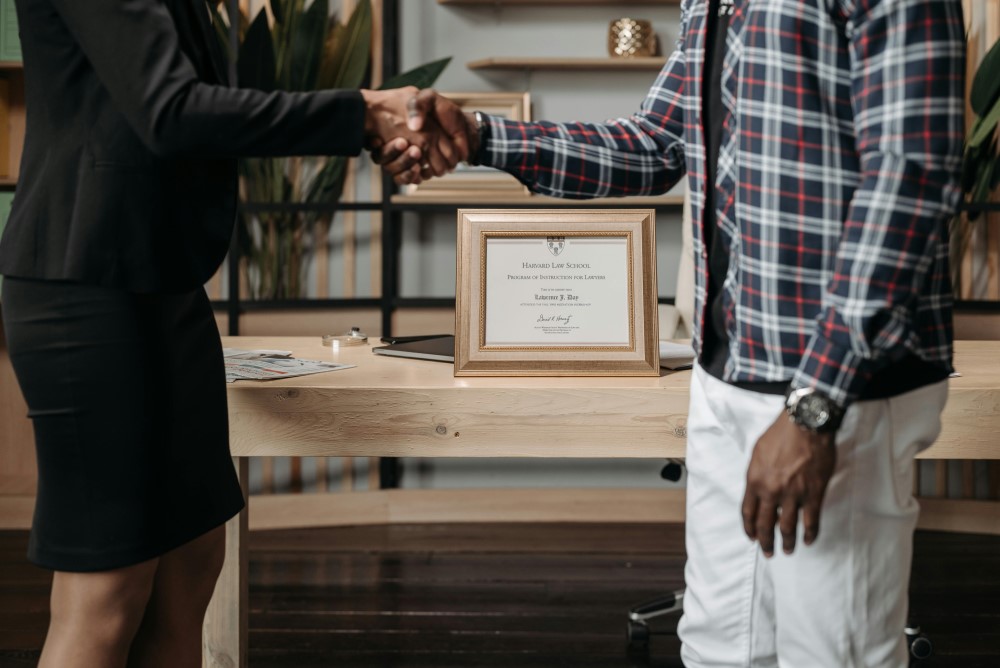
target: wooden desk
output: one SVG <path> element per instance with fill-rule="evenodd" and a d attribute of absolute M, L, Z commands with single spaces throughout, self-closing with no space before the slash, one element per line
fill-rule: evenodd
<path fill-rule="evenodd" d="M 239 382 L 229 388 L 232 452 L 245 490 L 250 456 L 524 457 L 680 457 L 684 455 L 689 372 L 671 373 L 655 378 L 454 378 L 450 364 L 374 356 L 368 346 L 345 348 L 335 352 L 311 338 L 225 338 L 226 347 L 291 349 L 296 357 L 356 364 L 357 368 L 267 383 Z M 941 437 L 922 457 L 941 459 L 1000 459 L 1000 342 L 959 342 L 955 362 L 962 377 L 953 379 Z M 206 624 L 205 638 L 208 666 L 246 666 L 247 551 L 247 510 L 229 524 L 226 562 Z"/>

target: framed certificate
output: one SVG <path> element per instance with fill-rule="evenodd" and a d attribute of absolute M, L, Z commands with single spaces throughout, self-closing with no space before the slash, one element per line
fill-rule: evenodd
<path fill-rule="evenodd" d="M 659 376 L 654 212 L 650 210 L 590 210 L 459 210 L 458 215 L 458 239 L 455 376 L 553 376 Z"/>

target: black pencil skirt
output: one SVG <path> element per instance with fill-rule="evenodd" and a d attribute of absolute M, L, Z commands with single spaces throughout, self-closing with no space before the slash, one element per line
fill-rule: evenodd
<path fill-rule="evenodd" d="M 226 390 L 220 336 L 204 289 L 178 295 L 138 295 L 115 289 L 69 283 L 6 278 L 0 299 L 10 356 L 34 426 L 39 475 L 37 501 L 29 544 L 29 560 L 52 570 L 78 572 L 107 570 L 135 564 L 161 555 L 219 526 L 242 509 L 243 498 L 229 453 Z"/>

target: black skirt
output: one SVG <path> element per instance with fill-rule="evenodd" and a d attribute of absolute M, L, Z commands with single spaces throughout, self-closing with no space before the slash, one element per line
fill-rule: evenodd
<path fill-rule="evenodd" d="M 180 295 L 134 294 L 117 289 L 69 283 L 6 278 L 0 300 L 11 361 L 28 406 L 35 432 L 39 480 L 28 558 L 37 565 L 54 570 L 76 572 L 106 570 L 135 564 L 161 555 L 224 523 L 242 509 L 243 498 L 229 453 L 226 388 L 220 338 L 209 301 L 203 289 Z"/>

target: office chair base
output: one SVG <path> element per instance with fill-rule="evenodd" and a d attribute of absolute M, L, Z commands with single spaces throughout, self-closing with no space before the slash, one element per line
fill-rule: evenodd
<path fill-rule="evenodd" d="M 650 639 L 652 634 L 648 625 L 644 622 L 638 622 L 629 620 L 627 626 L 627 640 L 629 651 L 648 651 Z"/>
<path fill-rule="evenodd" d="M 680 611 L 683 606 L 684 590 L 678 590 L 667 596 L 654 599 L 633 607 L 628 613 L 627 636 L 629 652 L 648 651 L 650 639 L 652 633 L 649 627 L 649 620 Z"/>
<path fill-rule="evenodd" d="M 927 636 L 923 634 L 919 626 L 909 626 L 904 629 L 910 654 L 912 658 L 919 661 L 930 657 L 933 652 L 933 645 L 931 641 Z"/>

